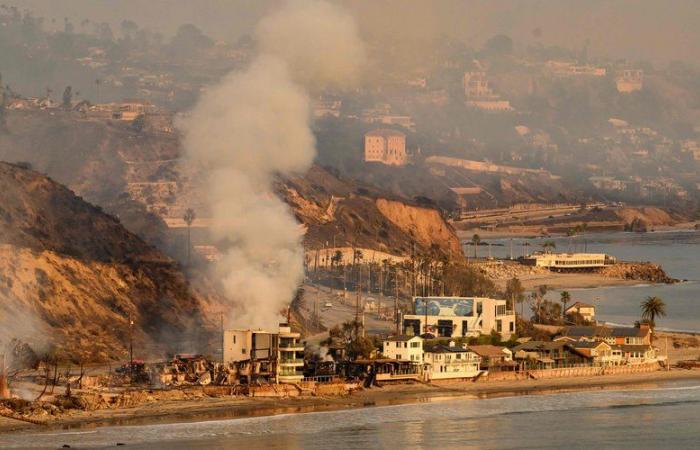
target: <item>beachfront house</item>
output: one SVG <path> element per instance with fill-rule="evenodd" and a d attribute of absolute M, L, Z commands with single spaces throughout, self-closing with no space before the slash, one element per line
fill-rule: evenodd
<path fill-rule="evenodd" d="M 651 331 L 648 324 L 642 324 L 638 327 L 579 326 L 567 327 L 554 340 L 558 342 L 565 342 L 571 345 L 582 347 L 582 342 L 604 342 L 612 348 L 609 358 L 604 358 L 599 361 L 607 360 L 609 364 L 636 364 L 655 361 L 657 359 L 655 351 L 651 344 Z M 621 361 L 616 360 L 619 356 Z"/>
<path fill-rule="evenodd" d="M 568 307 L 565 311 L 565 316 L 575 315 L 579 315 L 584 320 L 588 322 L 595 322 L 595 306 L 593 305 L 577 301 L 572 305 Z"/>
<path fill-rule="evenodd" d="M 492 345 L 469 345 L 468 349 L 475 353 L 481 358 L 481 369 L 492 371 L 497 370 L 513 370 L 518 366 L 513 360 L 513 353 L 509 348 Z"/>
<path fill-rule="evenodd" d="M 603 341 L 595 341 L 581 340 L 579 341 L 571 342 L 570 344 L 573 349 L 579 353 L 587 356 L 593 365 L 601 366 L 604 365 L 618 365 L 622 363 L 623 359 L 621 349 L 616 345 L 611 345 Z"/>
<path fill-rule="evenodd" d="M 593 358 L 577 350 L 571 343 L 563 341 L 529 341 L 513 348 L 514 356 L 517 362 L 521 363 L 527 368 L 547 369 L 552 368 L 568 367 L 582 365 L 591 365 Z"/>
<path fill-rule="evenodd" d="M 383 354 L 385 357 L 401 361 L 423 362 L 423 339 L 419 336 L 400 335 L 387 338 L 383 343 Z"/>
<path fill-rule="evenodd" d="M 454 341 L 450 341 L 449 345 L 444 345 L 440 344 L 424 352 L 424 373 L 426 381 L 441 379 L 453 379 L 472 378 L 477 376 L 480 372 L 480 358 L 477 354 L 462 346 L 457 346 Z"/>

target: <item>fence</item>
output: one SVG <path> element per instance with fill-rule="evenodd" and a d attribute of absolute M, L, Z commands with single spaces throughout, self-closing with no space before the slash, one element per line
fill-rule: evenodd
<path fill-rule="evenodd" d="M 477 381 L 506 381 L 526 379 L 528 378 L 539 379 L 593 376 L 630 374 L 651 372 L 659 370 L 661 367 L 658 362 L 650 362 L 641 364 L 600 366 L 570 365 L 563 367 L 544 369 L 531 369 L 520 371 L 503 371 L 489 372 L 486 377 L 482 377 Z"/>

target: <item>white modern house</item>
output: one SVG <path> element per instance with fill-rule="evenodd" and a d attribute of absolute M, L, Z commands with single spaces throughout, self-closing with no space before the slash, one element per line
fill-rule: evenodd
<path fill-rule="evenodd" d="M 383 343 L 383 349 L 382 353 L 385 357 L 402 361 L 408 361 L 420 363 L 423 362 L 423 339 L 419 336 L 400 335 L 387 338 Z"/>
<path fill-rule="evenodd" d="M 424 377 L 426 381 L 442 379 L 451 379 L 472 378 L 477 376 L 480 372 L 480 366 L 481 358 L 475 353 L 464 347 L 458 346 L 452 340 L 448 346 L 443 345 L 439 345 L 424 353 Z"/>
<path fill-rule="evenodd" d="M 515 313 L 507 308 L 506 300 L 476 297 L 413 297 L 415 314 L 408 314 L 404 316 L 403 325 L 404 329 L 412 329 L 414 335 L 422 335 L 428 333 L 436 337 L 454 337 L 477 336 L 484 334 L 489 334 L 493 331 L 499 332 L 505 341 L 515 332 Z"/>

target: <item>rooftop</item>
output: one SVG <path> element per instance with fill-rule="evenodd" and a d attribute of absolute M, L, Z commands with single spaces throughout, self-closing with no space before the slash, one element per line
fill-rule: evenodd
<path fill-rule="evenodd" d="M 578 301 L 566 309 L 569 310 L 573 308 L 595 308 L 595 306 L 590 304 L 585 303 Z"/>
<path fill-rule="evenodd" d="M 384 128 L 372 130 L 366 133 L 365 136 L 371 136 L 392 137 L 405 137 L 405 134 L 399 131 L 393 129 Z"/>
<path fill-rule="evenodd" d="M 503 350 L 506 348 L 493 345 L 471 345 L 467 347 L 472 351 L 480 356 L 491 357 L 501 357 L 505 356 L 505 352 Z"/>
<path fill-rule="evenodd" d="M 441 344 L 436 346 L 431 350 L 427 353 L 465 353 L 470 351 L 470 349 L 459 346 L 449 346 Z"/>
<path fill-rule="evenodd" d="M 391 336 L 385 339 L 385 341 L 392 342 L 404 342 L 409 341 L 415 338 L 420 338 L 420 336 L 410 335 L 398 335 L 396 336 Z"/>

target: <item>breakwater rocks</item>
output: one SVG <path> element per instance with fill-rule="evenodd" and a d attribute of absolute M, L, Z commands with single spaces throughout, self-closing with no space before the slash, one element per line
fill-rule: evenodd
<path fill-rule="evenodd" d="M 670 284 L 679 282 L 680 281 L 669 276 L 660 265 L 650 262 L 620 262 L 616 264 L 604 268 L 599 271 L 601 275 L 612 278 L 618 278 L 643 281 L 654 283 L 659 283 Z"/>

